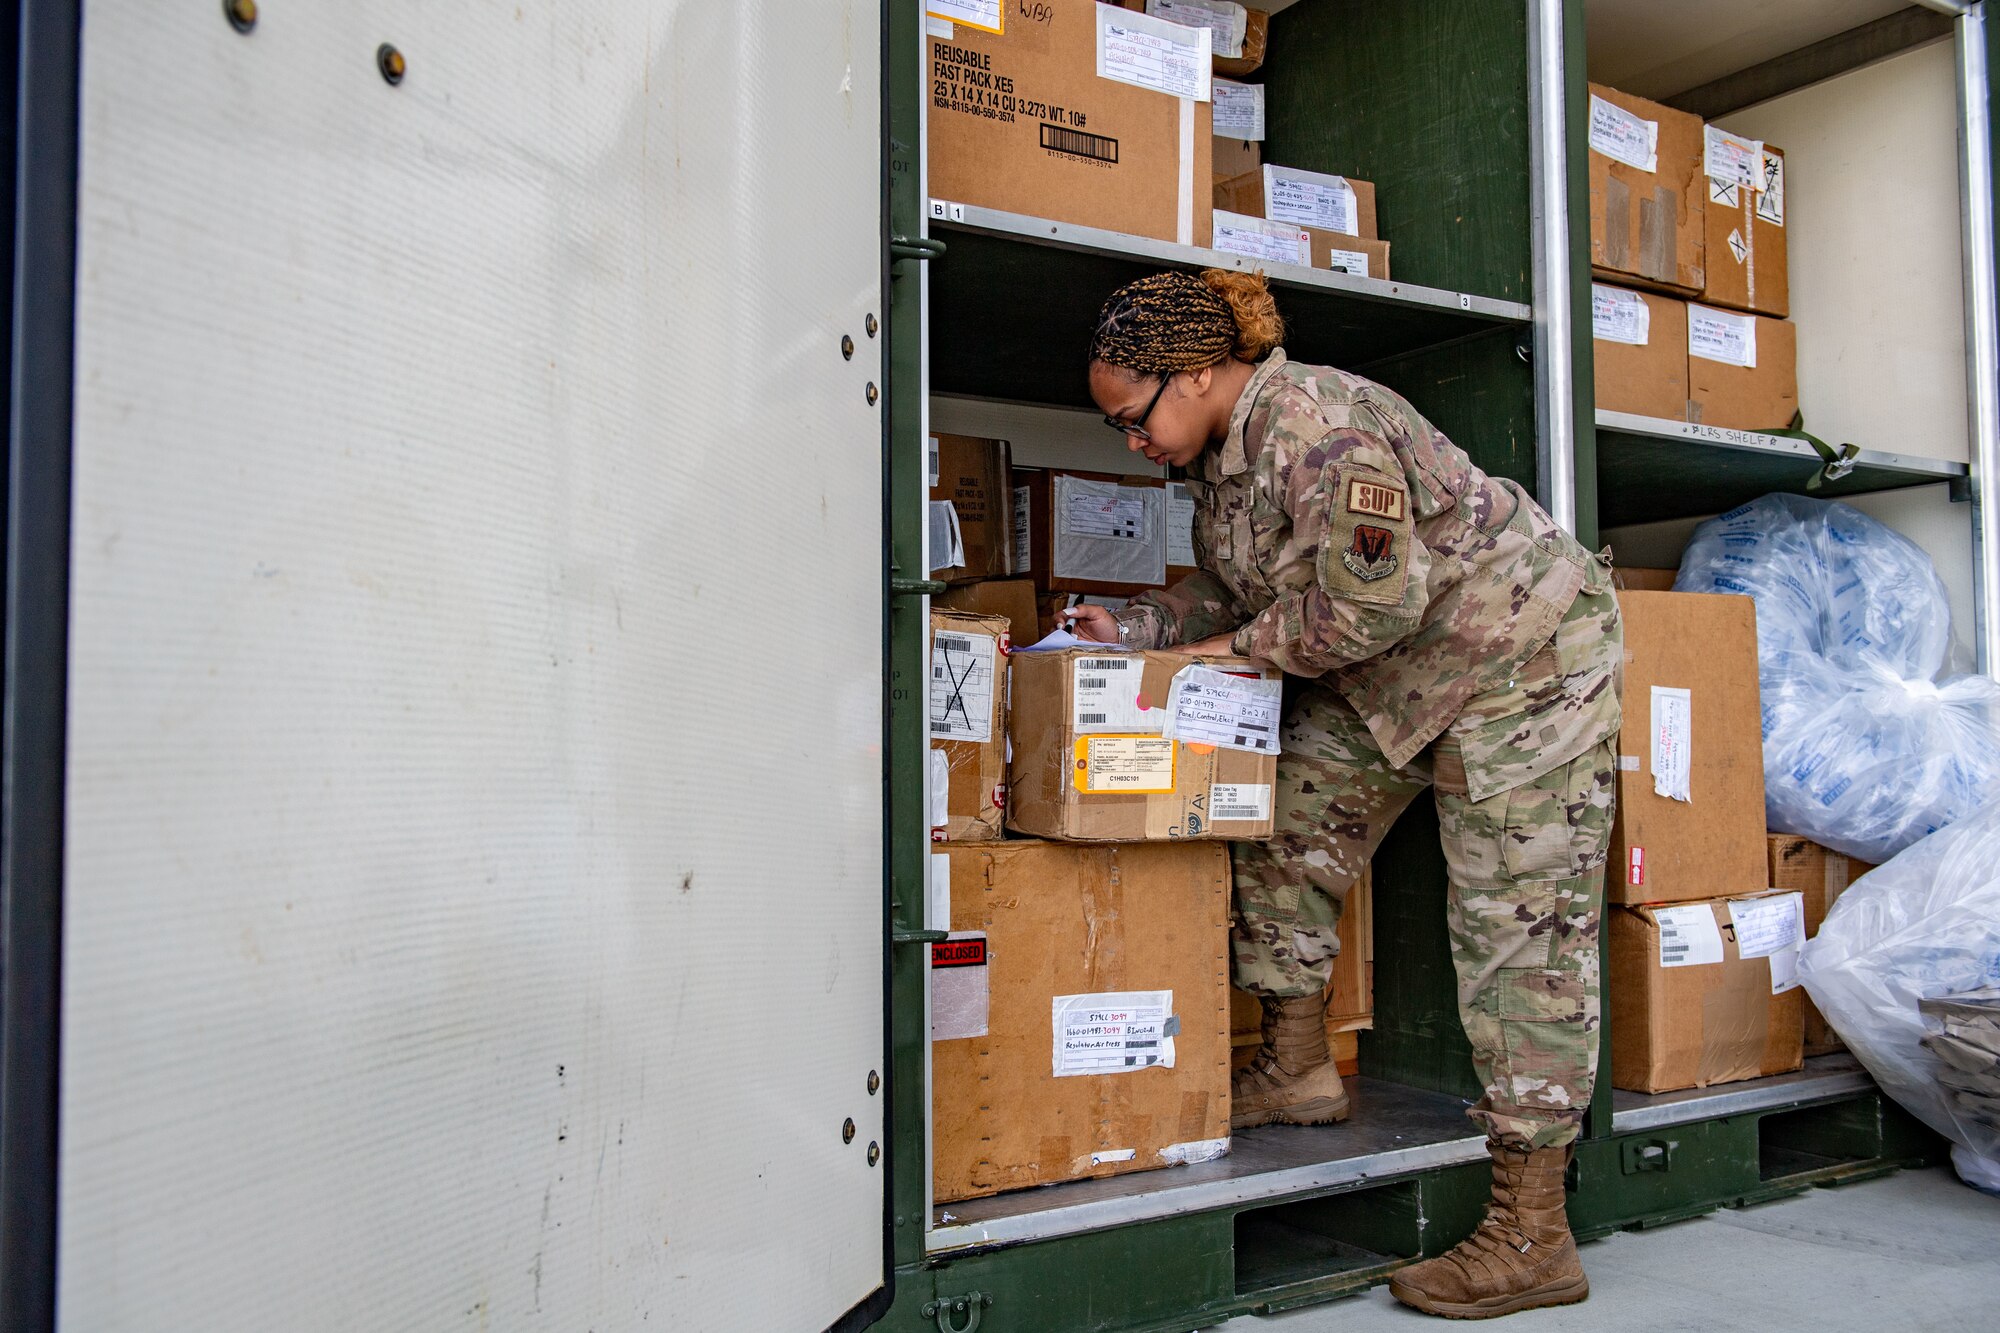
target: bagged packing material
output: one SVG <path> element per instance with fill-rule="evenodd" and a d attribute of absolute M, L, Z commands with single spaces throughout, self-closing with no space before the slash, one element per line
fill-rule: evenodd
<path fill-rule="evenodd" d="M 1082 1177 L 1110 1175 L 1209 1160 L 1228 1151 L 1230 1050 L 1228 926 L 1230 880 L 1227 848 L 1217 843 L 1068 846 L 1030 840 L 937 847 L 949 868 L 951 938 L 932 947 L 933 1197 L 942 1202 Z"/>
<path fill-rule="evenodd" d="M 1007 577 L 1014 567 L 1010 446 L 1008 441 L 934 433 L 928 441 L 929 500 L 932 515 L 931 576 L 953 583 Z M 937 534 L 947 533 L 941 544 Z"/>
<path fill-rule="evenodd" d="M 1975 1178 L 2000 1157 L 2000 800 L 1920 840 L 1846 889 L 1804 951 L 1800 974 L 1814 1002 L 1885 1091 L 1914 1115 L 1967 1152 L 1953 1161 Z"/>
<path fill-rule="evenodd" d="M 1594 83 L 1589 85 L 1588 152 L 1591 262 L 1595 273 L 1617 283 L 1655 288 L 1690 296 L 1699 294 L 1704 285 L 1706 180 L 1704 175 L 1702 123 L 1698 117 Z"/>
<path fill-rule="evenodd" d="M 1799 892 L 1802 898 L 1806 938 L 1814 938 L 1832 905 L 1849 886 L 1875 867 L 1793 834 L 1773 834 L 1768 837 L 1769 881 L 1774 890 Z M 1804 1010 L 1804 1051 L 1808 1057 L 1833 1053 L 1843 1049 L 1839 1038 L 1809 998 Z"/>
<path fill-rule="evenodd" d="M 1802 1005 L 1798 971 L 1803 920 L 1798 894 L 1765 894 L 1664 905 L 1611 906 L 1606 912 L 1609 993 L 1612 1081 L 1615 1088 L 1650 1093 L 1709 1086 L 1795 1070 L 1802 1066 Z"/>
<path fill-rule="evenodd" d="M 1209 33 L 1091 0 L 1038 0 L 1031 19 L 1010 13 L 1002 33 L 986 32 L 961 22 L 929 41 L 928 182 L 933 217 L 950 218 L 950 205 L 974 205 L 1189 245 L 1207 246 L 1212 145 Z"/>
<path fill-rule="evenodd" d="M 1705 206 L 1704 287 L 1700 298 L 1706 304 L 1782 318 L 1789 314 L 1788 261 L 1785 220 L 1785 160 L 1783 151 L 1766 144 L 1759 146 L 1759 185 L 1753 190 L 1736 178 L 1708 178 Z"/>
<path fill-rule="evenodd" d="M 1946 591 L 1929 558 L 1909 539 L 1847 505 L 1776 493 L 1702 523 L 1687 547 L 1675 585 L 1678 590 L 1746 595 L 1756 601 L 1765 789 L 1770 830 L 1798 834 L 1867 863 L 1880 864 L 1930 832 L 1980 808 L 2000 786 L 2000 684 L 1987 675 L 1939 678 L 1952 642 Z"/>
<path fill-rule="evenodd" d="M 1687 351 L 1687 421 L 1733 429 L 1757 431 L 1787 429 L 1798 415 L 1795 326 L 1786 321 L 1689 302 L 1686 313 Z"/>
<path fill-rule="evenodd" d="M 1617 799 L 1606 890 L 1608 901 L 1627 904 L 1680 902 L 1741 895 L 1767 889 L 1762 756 L 1759 744 L 1756 607 L 1734 598 L 1667 592 L 1621 591 L 1617 594 L 1624 624 L 1624 708 L 1618 746 Z"/>
<path fill-rule="evenodd" d="M 1170 651 L 1126 652 L 1108 644 L 1080 648 L 1022 651 L 1013 657 L 1007 828 L 1030 836 L 1082 842 L 1206 839 L 1258 840 L 1271 836 L 1283 680 L 1275 669 L 1232 658 L 1196 658 Z"/>
<path fill-rule="evenodd" d="M 929 702 L 931 820 L 933 837 L 961 842 L 1001 838 L 1006 776 L 1008 659 L 1011 648 L 1010 625 L 1005 618 L 933 609 L 931 616 L 931 648 Z"/>
<path fill-rule="evenodd" d="M 1597 409 L 1671 420 L 1686 420 L 1688 404 L 1687 302 L 1678 298 L 1593 282 L 1592 291 L 1594 380 Z"/>

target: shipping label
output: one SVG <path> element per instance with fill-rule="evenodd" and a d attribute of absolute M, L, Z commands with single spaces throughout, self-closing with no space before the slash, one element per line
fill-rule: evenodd
<path fill-rule="evenodd" d="M 1191 567 L 1196 564 L 1193 546 L 1193 528 L 1195 517 L 1195 506 L 1192 496 L 1184 484 L 1170 481 L 1166 487 L 1166 547 L 1166 563 L 1174 566 Z"/>
<path fill-rule="evenodd" d="M 1147 539 L 1146 498 L 1142 488 L 1111 486 L 1096 492 L 1066 494 L 1062 510 L 1063 529 L 1066 534 L 1140 542 Z"/>
<path fill-rule="evenodd" d="M 1588 141 L 1590 149 L 1621 163 L 1649 173 L 1657 170 L 1658 123 L 1644 119 L 1594 94 L 1590 96 Z"/>
<path fill-rule="evenodd" d="M 1659 961 L 1662 968 L 1722 963 L 1724 956 L 1723 940 L 1710 906 L 1706 902 L 1682 906 L 1652 908 L 1659 930 Z"/>
<path fill-rule="evenodd" d="M 1691 691 L 1686 688 L 1652 686 L 1651 691 L 1650 735 L 1651 747 L 1650 769 L 1656 794 L 1683 802 L 1691 802 Z"/>
<path fill-rule="evenodd" d="M 1246 820 L 1251 821 L 1264 821 L 1272 816 L 1272 784 L 1212 784 L 1210 790 L 1210 817 L 1212 821 Z"/>
<path fill-rule="evenodd" d="M 962 530 L 955 505 L 949 500 L 928 501 L 928 530 L 927 535 L 930 569 L 935 570 L 962 567 L 965 563 Z"/>
<path fill-rule="evenodd" d="M 1099 2 L 1096 8 L 1096 71 L 1099 77 L 1196 101 L 1210 100 L 1211 34 L 1207 27 L 1192 28 Z"/>
<path fill-rule="evenodd" d="M 1147 0 L 1146 14 L 1189 27 L 1205 27 L 1210 31 L 1212 56 L 1235 60 L 1242 56 L 1248 18 L 1246 7 L 1231 0 Z"/>
<path fill-rule="evenodd" d="M 1688 306 L 1689 355 L 1744 368 L 1756 368 L 1756 316 L 1723 311 L 1690 302 Z"/>
<path fill-rule="evenodd" d="M 1270 262 L 1305 266 L 1310 264 L 1310 237 L 1296 225 L 1243 215 L 1217 209 L 1212 212 L 1213 249 Z"/>
<path fill-rule="evenodd" d="M 1197 664 L 1181 669 L 1173 679 L 1168 696 L 1164 734 L 1179 741 L 1274 755 L 1279 751 L 1278 727 L 1282 703 L 1282 681 L 1274 679 L 1247 678 Z"/>
<path fill-rule="evenodd" d="M 934 830 L 941 829 L 948 825 L 949 757 L 943 749 L 934 746 L 929 749 L 929 778 L 931 811 L 930 824 Z"/>
<path fill-rule="evenodd" d="M 1757 191 L 1763 184 L 1763 146 L 1759 141 L 1732 134 L 1712 124 L 1704 127 L 1704 172 L 1709 179 L 1725 181 Z"/>
<path fill-rule="evenodd" d="M 1328 230 L 1347 235 L 1358 235 L 1358 199 L 1352 188 L 1344 178 L 1318 176 L 1282 167 L 1267 166 L 1264 171 L 1265 210 L 1268 219 Z"/>
<path fill-rule="evenodd" d="M 982 932 L 951 932 L 946 940 L 931 945 L 930 988 L 931 1038 L 934 1042 L 988 1036 L 990 1013 L 990 976 L 986 933 Z"/>
<path fill-rule="evenodd" d="M 1031 489 L 1027 486 L 1017 486 L 1013 488 L 1012 518 L 1014 551 L 1011 572 L 1016 575 L 1028 575 L 1031 571 Z"/>
<path fill-rule="evenodd" d="M 1167 794 L 1175 789 L 1176 742 L 1153 735 L 1093 735 L 1078 738 L 1075 743 L 1075 787 L 1082 794 Z"/>
<path fill-rule="evenodd" d="M 1370 277 L 1371 273 L 1369 257 L 1366 252 L 1334 248 L 1330 250 L 1328 267 L 1331 271 L 1344 272 L 1355 276 Z"/>
<path fill-rule="evenodd" d="M 1798 960 L 1805 938 L 1805 929 L 1802 894 L 1793 892 L 1745 901 L 1731 901 L 1729 906 L 1739 957 L 1746 959 L 1766 957 L 1771 960 L 1771 994 L 1782 994 L 1798 986 Z"/>
<path fill-rule="evenodd" d="M 1592 288 L 1593 337 L 1597 340 L 1636 346 L 1647 346 L 1650 330 L 1650 310 L 1643 298 L 1636 293 L 1593 283 Z"/>
<path fill-rule="evenodd" d="M 1250 141 L 1262 141 L 1265 137 L 1265 93 L 1262 84 L 1246 84 L 1216 77 L 1212 82 L 1213 112 L 1213 133 L 1215 137 Z"/>
<path fill-rule="evenodd" d="M 1755 211 L 1757 217 L 1780 227 L 1784 227 L 1784 157 L 1766 151 L 1761 154 L 1763 182 L 1758 192 Z"/>
<path fill-rule="evenodd" d="M 1004 32 L 1004 16 L 1007 0 L 925 0 L 925 13 L 929 17 L 961 24 L 995 34 Z"/>
<path fill-rule="evenodd" d="M 1073 664 L 1072 729 L 1080 733 L 1110 731 L 1158 733 L 1164 728 L 1165 713 L 1160 709 L 1141 705 L 1143 659 L 1132 656 L 1114 656 L 1078 657 Z"/>
<path fill-rule="evenodd" d="M 933 635 L 930 691 L 930 734 L 933 740 L 988 742 L 992 737 L 992 716 L 999 646 L 995 636 L 940 630 Z"/>
<path fill-rule="evenodd" d="M 1130 1072 L 1154 1066 L 1172 1068 L 1175 1062 L 1171 990 L 1053 996 L 1052 1004 L 1052 1063 L 1054 1077 Z"/>

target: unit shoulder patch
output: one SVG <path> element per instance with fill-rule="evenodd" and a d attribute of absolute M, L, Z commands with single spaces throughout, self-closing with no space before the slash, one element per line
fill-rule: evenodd
<path fill-rule="evenodd" d="M 1386 578 L 1395 572 L 1401 561 L 1395 550 L 1395 534 L 1387 528 L 1358 524 L 1353 527 L 1351 540 L 1341 557 L 1343 565 L 1358 579 L 1370 583 Z"/>
<path fill-rule="evenodd" d="M 1407 496 L 1405 490 L 1389 482 L 1362 477 L 1350 476 L 1346 480 L 1343 504 L 1350 513 L 1370 516 L 1400 523 L 1407 515 Z"/>

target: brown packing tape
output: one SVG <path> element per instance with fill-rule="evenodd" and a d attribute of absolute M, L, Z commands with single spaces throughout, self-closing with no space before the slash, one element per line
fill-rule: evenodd
<path fill-rule="evenodd" d="M 1731 966 L 1729 982 L 1702 995 L 1701 1047 L 1696 1086 L 1704 1087 L 1761 1076 L 1768 1023 L 1770 977 L 1768 963 L 1752 967 L 1737 958 L 1732 931 L 1726 931 L 1725 959 Z"/>

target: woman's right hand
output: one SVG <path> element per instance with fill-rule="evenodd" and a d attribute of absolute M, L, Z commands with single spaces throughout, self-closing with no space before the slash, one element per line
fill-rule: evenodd
<path fill-rule="evenodd" d="M 1087 603 L 1062 610 L 1063 626 L 1078 638 L 1093 642 L 1114 643 L 1119 641 L 1119 626 L 1114 614 L 1104 607 Z"/>

